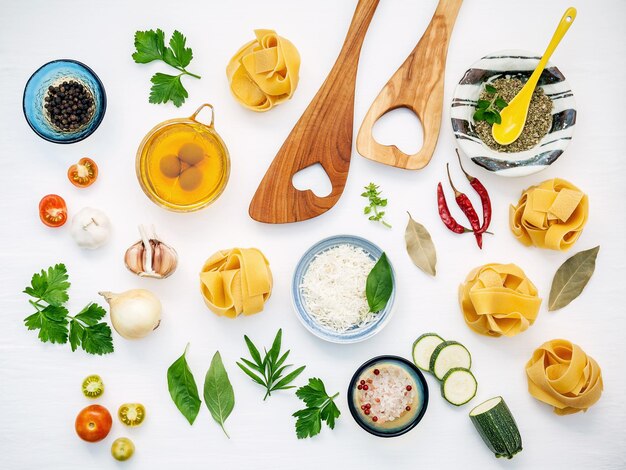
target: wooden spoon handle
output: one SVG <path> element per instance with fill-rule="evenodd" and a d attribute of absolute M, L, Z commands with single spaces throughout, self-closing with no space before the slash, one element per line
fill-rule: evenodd
<path fill-rule="evenodd" d="M 254 220 L 267 223 L 284 223 L 295 222 L 315 217 L 329 210 L 338 200 L 344 189 L 349 168 L 352 146 L 355 81 L 361 47 L 367 30 L 380 0 L 359 0 L 341 52 L 327 78 L 283 144 L 266 173 L 250 204 L 249 213 Z M 292 178 L 295 173 L 316 163 L 320 163 L 326 172 L 332 184 L 332 191 L 328 196 L 319 197 L 309 190 L 300 191 L 293 186 Z"/>
<path fill-rule="evenodd" d="M 440 0 L 431 22 L 415 48 L 383 88 L 371 106 L 363 121 L 357 137 L 357 150 L 364 157 L 386 164 L 406 169 L 420 169 L 427 165 L 432 157 L 437 143 L 441 122 L 444 86 L 444 76 L 448 45 L 451 34 L 462 0 Z M 420 120 L 423 128 L 423 144 L 421 150 L 412 155 L 406 154 L 394 145 L 383 145 L 375 140 L 371 132 L 377 120 L 388 112 L 401 107 L 407 108 L 415 113 Z"/>

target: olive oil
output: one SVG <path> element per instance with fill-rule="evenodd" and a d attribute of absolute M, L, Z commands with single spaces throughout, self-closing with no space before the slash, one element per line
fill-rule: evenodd
<path fill-rule="evenodd" d="M 221 194 L 228 180 L 230 161 L 227 149 L 213 127 L 213 123 L 206 125 L 194 120 L 195 116 L 202 107 L 191 118 L 169 120 L 155 127 L 144 139 L 137 154 L 137 167 L 138 177 L 144 191 L 156 203 L 166 208 L 177 211 L 190 211 L 199 209 L 209 204 Z"/>

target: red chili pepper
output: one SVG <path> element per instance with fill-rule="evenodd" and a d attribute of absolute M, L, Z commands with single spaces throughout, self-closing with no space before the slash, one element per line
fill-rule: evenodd
<path fill-rule="evenodd" d="M 460 166 L 471 186 L 473 187 L 480 198 L 483 210 L 483 223 L 477 233 L 482 233 L 486 232 L 490 224 L 492 215 L 492 208 L 489 195 L 483 184 L 475 177 L 467 173 L 463 167 L 458 149 L 455 149 L 456 151 Z"/>
<path fill-rule="evenodd" d="M 477 232 L 481 229 L 479 218 L 469 198 L 465 194 L 458 191 L 452 182 L 449 170 L 449 164 L 447 164 L 447 171 L 450 184 L 455 194 L 455 199 L 459 207 L 466 216 L 473 230 L 478 245 L 482 250 L 482 232 Z"/>
<path fill-rule="evenodd" d="M 460 224 L 453 218 L 449 210 L 443 189 L 440 182 L 437 187 L 438 209 L 439 214 L 442 221 L 447 228 L 452 231 L 459 234 L 466 233 L 471 231 Z"/>

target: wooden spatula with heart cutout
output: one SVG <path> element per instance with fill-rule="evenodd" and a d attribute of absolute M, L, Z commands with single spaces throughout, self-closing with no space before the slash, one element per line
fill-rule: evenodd
<path fill-rule="evenodd" d="M 357 150 L 362 156 L 385 164 L 407 169 L 421 169 L 430 162 L 436 146 L 441 125 L 444 85 L 444 75 L 448 45 L 451 34 L 462 0 L 440 0 L 434 15 L 424 34 L 412 52 L 383 88 L 371 106 L 362 124 L 357 137 Z M 377 142 L 372 135 L 372 129 L 377 120 L 388 112 L 402 107 L 410 109 L 417 115 L 423 125 L 423 144 L 421 149 L 413 155 L 407 155 L 394 145 L 384 145 Z"/>
<path fill-rule="evenodd" d="M 352 146 L 355 83 L 360 51 L 367 29 L 380 0 L 359 0 L 342 49 L 331 71 L 320 89 L 290 133 L 267 171 L 254 196 L 249 208 L 249 215 L 257 221 L 274 224 L 295 222 L 313 218 L 325 212 L 335 205 L 344 190 L 349 168 Z M 332 184 L 332 191 L 328 196 L 318 197 L 310 190 L 300 191 L 293 186 L 293 175 L 299 171 L 319 162 L 326 172 Z"/>

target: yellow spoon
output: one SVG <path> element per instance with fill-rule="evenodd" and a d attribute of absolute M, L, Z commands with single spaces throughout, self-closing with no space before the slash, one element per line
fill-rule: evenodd
<path fill-rule="evenodd" d="M 538 81 L 549 59 L 575 19 L 577 13 L 575 8 L 569 7 L 565 12 L 557 27 L 551 40 L 544 54 L 533 73 L 524 86 L 505 108 L 500 112 L 501 118 L 501 123 L 492 125 L 492 135 L 495 141 L 502 145 L 509 145 L 519 138 L 524 128 L 530 102 Z"/>

